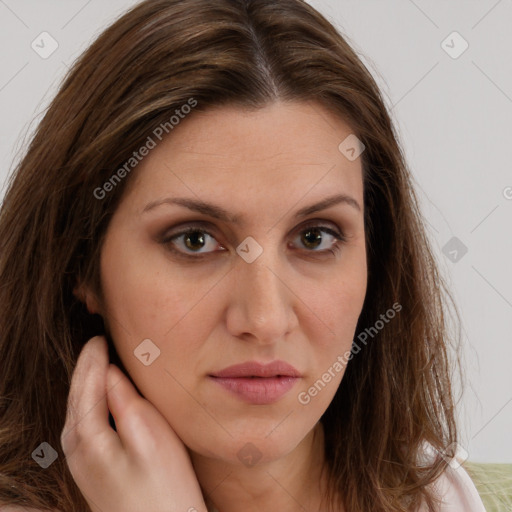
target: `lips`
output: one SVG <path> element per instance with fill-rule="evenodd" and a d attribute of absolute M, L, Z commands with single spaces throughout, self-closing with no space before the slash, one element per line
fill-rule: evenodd
<path fill-rule="evenodd" d="M 262 378 L 277 377 L 301 377 L 300 372 L 286 362 L 277 360 L 267 364 L 263 364 L 256 362 L 248 362 L 228 367 L 218 372 L 211 374 L 212 377 L 227 378 L 256 377 Z"/>
<path fill-rule="evenodd" d="M 283 361 L 275 361 L 268 364 L 263 364 L 255 362 L 248 362 L 226 368 L 223 370 L 210 375 L 211 379 L 229 393 L 248 403 L 256 405 L 264 405 L 275 403 L 291 390 L 300 379 L 301 375 L 294 367 Z"/>

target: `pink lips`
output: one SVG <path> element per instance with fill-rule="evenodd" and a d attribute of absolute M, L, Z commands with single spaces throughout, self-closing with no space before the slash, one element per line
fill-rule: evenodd
<path fill-rule="evenodd" d="M 221 371 L 209 375 L 213 380 L 229 391 L 237 395 L 245 401 L 257 405 L 261 405 L 273 403 L 277 401 L 292 388 L 301 377 L 301 375 L 294 367 L 283 361 L 275 361 L 268 364 L 262 364 L 255 362 L 248 362 L 228 367 Z"/>

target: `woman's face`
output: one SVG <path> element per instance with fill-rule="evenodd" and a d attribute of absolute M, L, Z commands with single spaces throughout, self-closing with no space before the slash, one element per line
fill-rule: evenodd
<path fill-rule="evenodd" d="M 101 253 L 101 276 L 104 302 L 99 309 L 106 320 L 118 354 L 138 389 L 163 415 L 189 449 L 198 454 L 240 464 L 277 459 L 291 452 L 315 426 L 336 392 L 345 370 L 339 361 L 351 346 L 366 291 L 367 278 L 361 158 L 349 159 L 337 148 L 351 132 L 350 127 L 316 103 L 277 103 L 255 112 L 225 107 L 189 115 L 139 163 L 133 180 L 111 221 Z M 266 378 L 253 376 L 258 372 L 249 366 L 224 378 L 211 376 L 231 366 L 247 362 L 266 364 L 278 360 L 290 364 L 298 373 L 294 379 L 284 367 L 270 368 Z M 314 211 L 312 207 L 340 193 L 346 198 Z M 187 228 L 194 228 L 191 234 L 179 234 Z M 338 232 L 346 241 L 335 239 Z"/>

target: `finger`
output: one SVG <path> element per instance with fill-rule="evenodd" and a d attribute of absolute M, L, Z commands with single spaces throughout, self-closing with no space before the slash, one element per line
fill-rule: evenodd
<path fill-rule="evenodd" d="M 137 392 L 125 374 L 114 364 L 110 364 L 107 373 L 107 384 L 108 388 L 107 399 L 107 405 L 115 421 L 116 429 L 122 443 L 126 447 L 133 446 L 132 439 L 132 430 L 130 426 L 130 417 L 137 413 L 138 400 L 142 398 Z"/>
<path fill-rule="evenodd" d="M 156 436 L 163 419 L 160 414 L 146 399 L 141 396 L 125 374 L 115 364 L 109 364 L 107 380 L 109 389 L 107 400 L 108 406 L 116 424 L 116 429 L 122 444 L 125 448 L 133 453 L 143 453 L 147 456 L 147 444 L 153 445 L 152 439 Z"/>
<path fill-rule="evenodd" d="M 106 383 L 107 371 L 109 363 L 107 342 L 103 336 L 96 336 L 88 341 L 84 346 L 80 354 L 72 377 L 68 399 L 68 406 L 65 426 L 61 438 L 61 445 L 73 449 L 80 439 L 90 439 L 94 436 L 101 433 L 108 435 L 115 432 L 111 429 L 108 420 L 108 410 L 106 396 Z"/>

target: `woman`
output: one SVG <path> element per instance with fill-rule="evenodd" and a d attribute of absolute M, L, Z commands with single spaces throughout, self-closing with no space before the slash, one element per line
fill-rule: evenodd
<path fill-rule="evenodd" d="M 46 114 L 6 193 L 0 217 L 1 390 L 2 404 L 0 502 L 40 510 L 112 512 L 150 511 L 413 511 L 484 510 L 472 482 L 453 457 L 457 439 L 445 327 L 445 291 L 427 241 L 410 178 L 382 98 L 370 74 L 334 27 L 302 0 L 153 0 L 140 3 L 99 36 L 73 67 Z"/>

